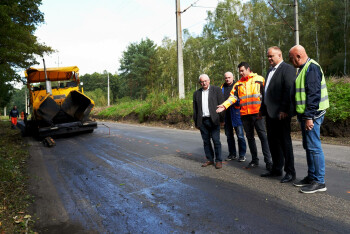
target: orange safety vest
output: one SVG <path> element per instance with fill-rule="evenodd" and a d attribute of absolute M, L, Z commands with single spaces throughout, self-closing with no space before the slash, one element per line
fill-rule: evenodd
<path fill-rule="evenodd" d="M 240 111 L 241 115 L 255 114 L 259 113 L 261 104 L 262 96 L 262 92 L 264 88 L 265 81 L 263 77 L 258 75 L 255 73 L 251 73 L 248 77 L 243 77 L 237 82 L 236 82 L 230 94 L 230 96 L 223 104 L 226 109 L 233 104 L 239 99 L 240 101 L 240 106 L 241 110 Z"/>

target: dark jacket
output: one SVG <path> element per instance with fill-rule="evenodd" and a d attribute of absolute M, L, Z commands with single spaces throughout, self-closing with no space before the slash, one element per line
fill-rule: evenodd
<path fill-rule="evenodd" d="M 229 121 L 231 121 L 232 126 L 234 127 L 241 126 L 242 124 L 240 112 L 240 103 L 239 98 L 236 102 L 225 110 L 225 123 Z M 227 100 L 234 85 L 234 83 L 230 84 L 232 85 L 227 85 L 225 82 L 221 87 L 222 91 L 224 95 L 224 99 Z"/>
<path fill-rule="evenodd" d="M 16 117 L 18 118 L 19 117 L 19 113 L 18 109 L 12 109 L 9 114 L 9 117 L 17 118 Z"/>
<path fill-rule="evenodd" d="M 224 122 L 224 113 L 219 113 L 221 114 L 216 113 L 217 106 L 223 103 L 224 101 L 224 97 L 220 88 L 212 85 L 210 85 L 209 88 L 208 104 L 209 106 L 210 117 L 212 121 L 215 125 L 219 125 L 221 123 L 219 122 Z M 202 109 L 202 88 L 201 88 L 194 92 L 193 97 L 193 119 L 196 127 L 199 128 L 202 124 L 202 118 L 203 114 Z"/>
<path fill-rule="evenodd" d="M 265 93 L 263 97 L 261 109 L 260 109 L 263 115 L 267 115 L 271 118 L 278 118 L 280 112 L 284 112 L 291 116 L 294 114 L 294 106 L 292 102 L 292 90 L 295 82 L 296 76 L 296 72 L 295 68 L 288 64 L 284 62 L 282 62 L 277 69 L 273 75 Z M 268 75 L 272 69 L 271 67 L 268 73 L 267 73 L 265 85 L 267 84 L 268 80 Z"/>

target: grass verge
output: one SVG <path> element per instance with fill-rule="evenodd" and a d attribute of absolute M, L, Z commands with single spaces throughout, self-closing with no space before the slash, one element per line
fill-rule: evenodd
<path fill-rule="evenodd" d="M 33 233 L 32 228 L 34 223 L 31 219 L 31 216 L 26 212 L 29 205 L 33 200 L 32 196 L 28 194 L 27 187 L 27 176 L 26 174 L 27 160 L 29 156 L 27 144 L 24 142 L 18 129 L 15 130 L 11 129 L 8 117 L 6 119 L 2 118 L 0 120 L 0 233 Z"/>
<path fill-rule="evenodd" d="M 122 120 L 126 118 L 130 119 L 131 118 L 137 119 L 141 123 L 148 121 L 161 121 L 168 120 L 172 124 L 182 122 L 192 122 L 192 97 L 188 97 L 184 100 L 180 100 L 176 98 L 171 99 L 169 98 L 165 100 L 161 97 L 157 96 L 153 96 L 144 100 L 121 100 L 118 104 L 102 110 L 95 110 L 96 117 L 103 119 L 118 120 Z"/>

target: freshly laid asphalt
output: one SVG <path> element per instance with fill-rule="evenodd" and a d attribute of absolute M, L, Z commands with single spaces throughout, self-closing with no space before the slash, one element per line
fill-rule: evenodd
<path fill-rule="evenodd" d="M 290 183 L 282 184 L 278 181 L 282 178 L 263 178 L 259 175 L 266 172 L 260 148 L 260 168 L 246 169 L 251 157 L 248 149 L 246 162 L 231 161 L 224 164 L 222 169 L 218 170 L 213 167 L 202 168 L 201 164 L 205 161 L 201 137 L 199 131 L 192 131 L 105 122 L 92 133 L 54 139 L 57 146 L 50 148 L 44 147 L 42 143 L 29 138 L 30 150 L 29 170 L 30 180 L 30 191 L 35 197 L 35 201 L 31 209 L 37 230 L 41 233 L 267 233 L 350 233 L 350 147 L 343 146 L 323 145 L 326 158 L 326 180 L 327 192 L 311 194 L 303 194 Z M 297 179 L 302 179 L 307 172 L 305 154 L 300 141 L 293 141 Z M 223 157 L 227 155 L 226 137 L 222 133 Z M 261 143 L 257 140 L 258 148 Z"/>

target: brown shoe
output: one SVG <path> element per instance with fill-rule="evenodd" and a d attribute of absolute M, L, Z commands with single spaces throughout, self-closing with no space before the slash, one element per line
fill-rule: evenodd
<path fill-rule="evenodd" d="M 221 169 L 222 167 L 222 162 L 216 162 L 215 168 L 217 169 Z"/>
<path fill-rule="evenodd" d="M 202 165 L 202 167 L 206 167 L 210 165 L 214 165 L 214 162 L 208 161 Z"/>

